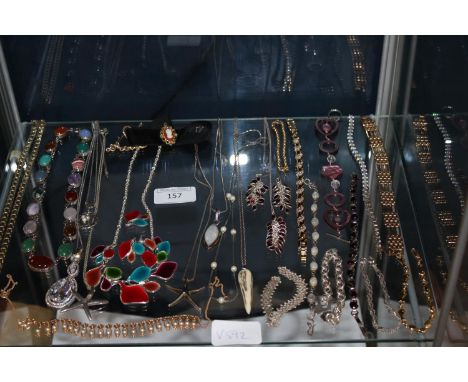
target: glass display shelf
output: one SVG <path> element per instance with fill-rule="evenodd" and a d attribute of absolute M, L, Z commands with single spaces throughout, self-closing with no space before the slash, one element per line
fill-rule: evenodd
<path fill-rule="evenodd" d="M 311 271 L 301 265 L 297 253 L 297 239 L 295 197 L 294 150 L 288 132 L 287 157 L 290 170 L 283 178 L 292 190 L 291 211 L 285 217 L 288 231 L 284 250 L 279 257 L 265 248 L 266 225 L 271 216 L 267 193 L 264 207 L 252 212 L 245 204 L 245 235 L 248 265 L 254 276 L 253 306 L 251 314 L 247 316 L 230 269 L 233 264 L 240 268 L 239 235 L 240 229 L 236 221 L 237 236 L 233 247 L 228 239 L 221 244 L 217 271 L 228 296 L 238 296 L 232 303 L 210 305 L 209 316 L 210 320 L 239 320 L 260 322 L 262 327 L 262 345 L 340 345 L 373 346 L 397 344 L 424 346 L 432 344 L 437 320 L 432 323 L 432 328 L 424 334 L 414 334 L 402 327 L 394 334 L 383 334 L 372 327 L 360 265 L 356 271 L 360 316 L 367 333 L 365 337 L 350 312 L 348 292 L 340 325 L 331 326 L 317 316 L 314 335 L 307 335 L 308 302 L 304 301 L 298 308 L 284 315 L 278 328 L 273 328 L 266 325 L 260 302 L 260 296 L 265 285 L 281 264 L 309 280 Z M 105 293 L 97 289 L 95 297 L 110 300 L 104 311 L 93 311 L 93 324 L 131 323 L 152 318 L 184 314 L 197 315 L 188 303 L 183 302 L 170 309 L 167 305 L 178 296 L 166 288 L 166 284 L 179 287 L 201 219 L 208 191 L 194 180 L 194 147 L 189 146 L 163 149 L 147 198 L 154 220 L 155 234 L 171 243 L 170 260 L 178 262 L 178 268 L 173 278 L 163 284 L 143 310 L 121 306 L 117 287 Z M 65 267 L 61 263 L 49 273 L 34 273 L 27 267 L 27 257 L 21 252 L 22 228 L 27 219 L 25 209 L 31 199 L 32 185 L 28 184 L 0 278 L 0 289 L 7 283 L 6 275 L 10 274 L 18 284 L 9 295 L 15 310 L 4 299 L 0 301 L 0 345 L 138 344 L 143 345 L 211 345 L 210 322 L 202 317 L 202 327 L 195 330 L 175 330 L 132 335 L 108 338 L 88 337 L 66 333 L 60 329 L 52 336 L 36 336 L 34 332 L 17 330 L 17 320 L 32 317 L 39 321 L 52 319 L 88 321 L 82 309 L 61 313 L 47 307 L 43 298 L 50 285 L 65 274 Z M 435 244 L 426 227 L 434 221 L 427 207 L 420 196 L 421 173 L 411 167 L 417 166 L 413 140 L 405 138 L 412 116 L 383 116 L 375 119 L 384 132 L 384 140 L 389 157 L 397 208 L 411 273 L 406 308 L 408 320 L 420 327 L 427 318 L 427 308 L 414 260 L 408 252 L 414 247 L 422 254 L 431 292 L 435 298 L 437 311 L 441 303 L 441 282 L 437 276 L 434 260 L 438 257 Z M 240 165 L 241 191 L 244 196 L 251 179 L 261 172 L 268 186 L 268 148 L 265 144 L 265 122 L 263 118 L 211 120 L 211 140 L 199 148 L 200 163 L 208 180 L 213 180 L 214 154 L 217 127 L 223 130 L 221 150 L 224 191 L 219 172 L 215 174 L 213 208 L 224 209 L 224 195 L 229 189 L 233 160 L 233 127 L 238 126 L 240 132 L 257 131 L 244 136 L 250 142 L 260 135 L 264 138 L 243 150 Z M 63 236 L 64 194 L 77 140 L 71 137 L 59 147 L 47 185 L 41 216 L 40 253 L 54 258 Z M 315 131 L 316 118 L 295 118 L 304 154 L 304 176 L 316 184 L 320 193 L 319 208 L 319 262 L 327 248 L 337 248 L 343 260 L 345 272 L 349 249 L 345 232 L 343 238 L 336 238 L 336 233 L 321 219 L 326 207 L 322 198 L 330 189 L 329 181 L 320 175 L 320 168 L 327 163 L 324 155 L 319 152 L 320 138 Z M 131 153 L 106 154 L 108 177 L 103 177 L 101 187 L 101 202 L 91 247 L 112 242 L 122 203 L 125 181 Z M 157 150 L 148 147 L 136 158 L 126 211 L 143 210 L 140 198 Z M 340 189 L 348 199 L 350 177 L 353 172 L 361 175 L 347 145 L 348 117 L 342 117 L 335 141 L 340 145 L 335 159 L 343 169 Z M 402 281 L 401 270 L 393 258 L 385 255 L 375 259 L 384 275 L 392 306 L 397 311 Z M 157 205 L 153 204 L 153 189 L 158 188 L 196 186 L 196 203 Z M 208 296 L 208 286 L 214 251 L 201 247 L 195 280 L 191 288 L 206 288 L 193 298 L 204 310 Z M 358 187 L 360 258 L 374 256 L 372 236 Z M 374 275 L 370 276 L 379 325 L 386 327 L 394 326 L 396 320 L 386 311 L 381 289 Z M 108 130 L 107 145 L 116 141 L 126 124 L 136 129 L 140 123 L 147 124 L 151 121 L 99 121 L 100 127 Z M 355 117 L 354 137 L 358 150 L 370 166 L 374 160 L 359 117 Z M 46 126 L 40 150 L 53 135 L 55 128 L 62 125 L 74 128 L 91 128 L 91 122 L 49 122 Z M 10 155 L 2 178 L 2 208 L 8 193 L 9 183 L 15 170 Z M 292 285 L 286 282 L 275 292 L 275 305 L 292 297 Z M 306 188 L 305 199 L 305 221 L 310 236 L 311 194 Z M 31 125 L 24 123 L 14 145 L 15 150 L 22 146 L 22 136 L 27 137 Z M 135 238 L 136 232 L 123 226 L 118 242 Z M 121 263 L 117 256 L 111 262 L 119 263 L 126 278 L 135 265 Z M 371 194 L 375 196 L 375 173 L 370 170 Z M 85 294 L 81 273 L 77 278 L 80 293 Z M 186 125 L 188 120 L 173 120 L 175 128 Z M 275 181 L 278 174 L 274 165 L 271 178 Z M 268 125 L 274 120 L 268 117 Z M 273 135 L 273 157 L 275 152 Z M 90 260 L 88 270 L 93 266 Z"/>

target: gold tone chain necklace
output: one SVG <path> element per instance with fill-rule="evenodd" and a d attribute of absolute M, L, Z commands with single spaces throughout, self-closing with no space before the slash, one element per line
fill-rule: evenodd
<path fill-rule="evenodd" d="M 294 119 L 287 119 L 287 125 L 292 137 L 294 147 L 295 155 L 296 189 L 296 214 L 298 238 L 298 254 L 301 265 L 305 266 L 307 261 L 307 235 L 305 223 L 304 208 L 304 178 L 303 155 L 300 140 Z"/>
<path fill-rule="evenodd" d="M 395 257 L 403 272 L 402 290 L 399 305 L 398 315 L 403 325 L 412 332 L 419 333 L 425 333 L 431 328 L 432 323 L 436 316 L 435 304 L 433 299 L 426 272 L 425 272 L 423 259 L 416 249 L 411 249 L 411 254 L 415 258 L 419 278 L 423 288 L 423 292 L 428 306 L 429 314 L 427 319 L 421 327 L 409 323 L 405 315 L 406 313 L 405 302 L 408 292 L 410 274 L 410 270 L 404 256 L 404 246 L 401 234 L 401 229 L 399 216 L 396 209 L 395 198 L 393 191 L 389 160 L 381 137 L 374 120 L 368 117 L 362 117 L 361 122 L 369 141 L 371 150 L 375 161 L 377 180 L 384 223 L 387 233 L 387 249 L 389 256 Z"/>
<path fill-rule="evenodd" d="M 26 158 L 27 153 L 23 157 L 24 164 L 23 162 L 17 171 L 18 176 L 15 175 L 13 182 L 10 188 L 10 194 L 4 209 L 4 211 L 9 212 L 9 216 L 2 214 L 1 223 L 2 229 L 1 234 L 0 255 L 0 272 L 1 272 L 14 228 L 21 203 L 25 192 L 26 186 L 32 171 L 32 166 L 36 159 L 45 126 L 45 121 L 32 121 L 33 127 L 27 142 L 26 143 L 24 152 L 29 152 L 29 148 L 32 146 L 31 152 L 27 161 Z M 23 172 L 23 177 L 20 179 L 21 172 Z M 17 189 L 16 195 L 13 191 Z M 24 173 L 22 170 L 25 165 Z"/>

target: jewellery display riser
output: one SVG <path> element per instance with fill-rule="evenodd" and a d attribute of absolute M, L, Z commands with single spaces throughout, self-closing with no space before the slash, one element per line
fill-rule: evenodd
<path fill-rule="evenodd" d="M 155 234 L 172 243 L 170 259 L 179 263 L 179 269 L 169 284 L 178 287 L 182 284 L 181 277 L 195 234 L 207 192 L 196 185 L 193 176 L 194 155 L 193 147 L 164 149 L 147 200 L 154 216 Z M 294 200 L 295 181 L 294 173 L 291 169 L 284 179 L 292 189 L 292 209 L 287 218 L 288 235 L 283 254 L 279 256 L 269 253 L 265 247 L 266 224 L 271 215 L 267 197 L 265 206 L 254 212 L 245 207 L 246 236 L 248 265 L 254 276 L 254 302 L 251 317 L 264 321 L 259 303 L 261 291 L 278 266 L 284 265 L 306 278 L 310 276 L 308 268 L 300 266 L 297 254 Z M 51 275 L 37 274 L 28 270 L 25 257 L 20 253 L 21 228 L 25 221 L 24 207 L 29 202 L 30 188 L 23 202 L 16 226 L 17 230 L 12 241 L 0 280 L 0 285 L 4 284 L 4 275 L 11 272 L 19 283 L 12 296 L 15 302 L 44 307 L 44 295 L 49 285 L 65 272 L 61 265 Z M 63 196 L 70 162 L 77 142 L 71 139 L 61 146 L 48 183 L 43 215 L 41 249 L 44 253 L 53 257 L 62 237 L 63 219 Z M 109 179 L 102 178 L 102 198 L 97 225 L 94 232 L 93 245 L 111 243 L 121 205 L 124 181 L 131 154 L 108 154 L 107 161 Z M 393 336 L 377 334 L 366 340 L 360 333 L 356 324 L 354 330 L 343 334 L 344 326 L 325 331 L 328 335 L 306 336 L 306 302 L 294 314 L 297 319 L 294 330 L 299 336 L 273 334 L 280 329 L 263 327 L 271 335 L 266 343 L 289 343 L 328 342 L 430 341 L 432 332 L 416 337 L 403 328 Z M 396 140 L 392 140 L 387 150 L 390 156 L 398 208 L 406 249 L 421 248 L 422 239 L 416 216 L 421 212 L 413 206 L 415 198 L 408 186 L 407 176 Z M 325 156 L 319 153 L 318 146 L 320 140 L 314 129 L 315 118 L 296 119 L 304 155 L 304 176 L 317 184 L 321 197 L 329 191 L 329 183 L 319 175 L 321 166 L 326 164 Z M 146 311 L 132 311 L 121 307 L 116 289 L 104 294 L 96 294 L 110 299 L 109 312 L 152 317 L 194 312 L 187 304 L 180 304 L 170 310 L 166 305 L 176 297 L 163 287 Z M 234 124 L 242 131 L 257 129 L 263 134 L 264 124 L 263 119 L 221 120 L 224 136 L 222 151 L 225 158 L 223 174 L 226 187 L 229 183 L 231 171 L 232 135 Z M 140 198 L 156 149 L 150 147 L 137 159 L 131 183 L 127 211 L 142 209 Z M 197 203 L 156 207 L 152 202 L 154 189 L 175 186 L 197 186 Z M 335 158 L 344 171 L 340 179 L 342 192 L 347 196 L 351 172 L 360 173 L 349 151 L 346 140 L 348 124 L 347 118 L 342 118 L 336 142 L 341 146 Z M 337 248 L 345 265 L 348 258 L 347 244 L 330 236 L 336 234 L 323 220 L 324 204 L 322 197 L 319 202 L 319 260 L 326 249 L 333 247 Z M 241 167 L 241 179 L 244 193 L 249 181 L 261 172 L 263 157 L 268 163 L 268 149 L 258 144 L 244 151 L 249 161 Z M 377 260 L 385 275 L 388 289 L 396 307 L 400 293 L 401 271 L 394 261 L 385 257 Z M 234 293 L 235 289 L 231 273 L 231 248 L 229 237 L 223 244 L 218 261 L 219 275 L 225 285 L 227 293 Z M 211 304 L 210 319 L 247 319 L 239 297 L 233 304 Z M 416 318 L 416 324 L 420 324 L 426 318 L 417 316 L 424 303 L 420 286 L 418 281 L 410 289 L 407 311 Z M 192 287 L 206 286 L 209 280 L 210 262 L 214 252 L 201 249 L 197 278 Z M 213 151 L 217 121 L 212 119 L 212 139 L 210 144 L 200 146 L 200 159 L 207 177 L 211 178 Z M 103 122 L 100 127 L 109 129 L 107 143 L 114 143 L 125 123 L 136 127 L 140 121 L 124 122 Z M 365 135 L 356 117 L 355 142 L 369 165 L 369 152 Z M 366 309 L 365 296 L 360 288 L 361 315 L 369 332 L 373 332 Z M 219 178 L 215 186 L 214 208 L 225 208 Z M 373 280 L 375 301 L 382 322 L 389 314 L 379 307 L 379 284 Z M 282 300 L 289 298 L 292 293 L 286 281 L 275 295 L 275 299 Z M 42 142 L 46 142 L 52 135 L 54 127 L 63 124 L 48 122 Z M 310 230 L 310 193 L 305 192 L 306 222 Z M 133 237 L 131 230 L 122 228 L 119 242 Z M 290 138 L 288 138 L 288 162 L 293 170 L 293 152 Z M 69 127 L 90 127 L 90 122 L 65 123 Z M 362 247 L 360 255 L 372 256 L 371 249 Z M 199 295 L 197 301 L 204 306 L 207 297 L 205 293 Z M 413 279 L 418 280 L 414 265 L 410 258 Z M 237 239 L 236 244 L 236 264 L 240 269 Z M 278 173 L 274 165 L 272 176 L 273 183 Z M 124 276 L 130 274 L 130 267 L 124 266 Z M 268 183 L 268 173 L 263 170 L 263 180 Z M 393 124 L 402 123 L 403 118 L 394 118 Z M 345 315 L 350 318 L 347 299 Z M 361 200 L 358 205 L 362 215 L 363 206 Z M 80 292 L 84 291 L 80 276 Z M 289 325 L 285 317 L 282 325 Z M 24 124 L 23 128 L 28 131 L 29 125 Z M 195 335 L 193 345 L 198 344 Z M 327 326 L 323 321 L 317 325 Z M 180 121 L 175 120 L 175 128 Z"/>

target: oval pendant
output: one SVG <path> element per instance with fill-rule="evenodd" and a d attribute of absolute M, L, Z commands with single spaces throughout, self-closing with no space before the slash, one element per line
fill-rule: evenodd
<path fill-rule="evenodd" d="M 206 230 L 204 236 L 204 241 L 207 248 L 207 249 L 211 249 L 212 248 L 218 243 L 220 236 L 220 231 L 216 224 L 211 224 Z"/>
<path fill-rule="evenodd" d="M 45 301 L 48 306 L 55 309 L 61 309 L 66 307 L 70 305 L 75 300 L 75 296 L 73 292 L 77 289 L 77 284 L 75 279 L 71 278 L 63 278 L 54 283 L 48 290 L 45 297 Z"/>

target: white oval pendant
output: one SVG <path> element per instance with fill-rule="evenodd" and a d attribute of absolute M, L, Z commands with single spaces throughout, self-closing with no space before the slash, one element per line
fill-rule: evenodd
<path fill-rule="evenodd" d="M 220 236 L 220 231 L 216 224 L 211 224 L 206 230 L 204 236 L 205 245 L 206 245 L 208 249 L 210 249 L 217 244 L 218 241 Z"/>

